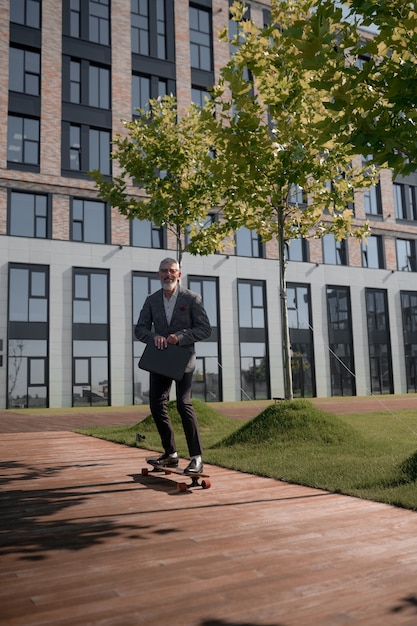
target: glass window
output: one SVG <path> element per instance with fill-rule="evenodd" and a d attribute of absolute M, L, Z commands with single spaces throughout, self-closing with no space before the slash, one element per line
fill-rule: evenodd
<path fill-rule="evenodd" d="M 10 195 L 9 220 L 9 235 L 39 238 L 46 238 L 49 234 L 47 199 L 47 195 L 27 193 L 12 191 Z"/>
<path fill-rule="evenodd" d="M 81 13 L 80 0 L 70 0 L 70 18 L 69 22 L 70 26 L 70 36 L 76 38 L 80 38 L 81 34 Z"/>
<path fill-rule="evenodd" d="M 325 264 L 347 265 L 347 253 L 346 242 L 345 240 L 337 241 L 332 233 L 326 235 L 322 237 L 323 247 L 323 260 Z"/>
<path fill-rule="evenodd" d="M 131 40 L 132 52 L 146 56 L 149 56 L 150 47 L 149 46 L 149 13 L 148 0 L 131 0 Z"/>
<path fill-rule="evenodd" d="M 151 86 L 151 82 L 150 77 L 144 76 L 132 75 L 132 110 L 133 115 L 137 115 L 137 108 L 148 112 L 149 106 L 149 101 L 151 97 L 150 93 Z"/>
<path fill-rule="evenodd" d="M 397 219 L 405 219 L 414 221 L 417 220 L 417 188 L 413 185 L 407 185 L 399 183 L 393 183 L 393 190 L 395 214 Z"/>
<path fill-rule="evenodd" d="M 133 246 L 149 248 L 157 248 L 159 249 L 163 247 L 163 227 L 158 227 L 152 222 L 135 218 L 131 222 L 131 245 Z"/>
<path fill-rule="evenodd" d="M 377 185 L 373 185 L 368 188 L 364 189 L 364 197 L 365 213 L 368 215 L 382 215 L 382 206 L 380 184 L 378 183 Z"/>
<path fill-rule="evenodd" d="M 75 38 L 83 39 L 88 41 L 106 46 L 110 46 L 110 4 L 108 0 L 74 0 L 69 0 L 68 13 L 64 14 L 63 29 L 65 34 Z"/>
<path fill-rule="evenodd" d="M 308 261 L 307 246 L 307 242 L 304 238 L 300 237 L 295 237 L 297 238 L 290 239 L 285 247 L 285 256 L 288 261 Z"/>
<path fill-rule="evenodd" d="M 287 285 L 287 292 L 288 322 L 290 328 L 306 330 L 310 328 L 310 302 L 309 287 L 305 286 Z"/>
<path fill-rule="evenodd" d="M 132 77 L 132 116 L 138 115 L 137 108 L 145 111 L 149 111 L 149 100 L 165 96 L 168 92 L 167 81 L 154 76 L 134 75 Z"/>
<path fill-rule="evenodd" d="M 35 265 L 11 264 L 9 268 L 8 329 L 8 385 L 7 398 L 8 408 L 48 407 L 48 329 L 49 307 L 49 269 L 45 266 Z"/>
<path fill-rule="evenodd" d="M 103 175 L 110 175 L 110 148 L 111 136 L 110 132 L 104 130 L 89 128 L 89 170 L 99 169 Z"/>
<path fill-rule="evenodd" d="M 108 287 L 108 271 L 74 269 L 73 278 L 73 406 L 106 405 L 110 404 L 109 357 L 109 336 L 108 313 L 109 300 Z"/>
<path fill-rule="evenodd" d="M 36 96 L 40 95 L 40 53 L 18 48 L 11 47 L 9 57 L 9 90 Z"/>
<path fill-rule="evenodd" d="M 47 282 L 47 275 L 45 270 L 27 268 L 25 267 L 11 267 L 10 272 L 9 315 L 9 321 L 26 322 L 48 322 L 48 315 Z"/>
<path fill-rule="evenodd" d="M 367 288 L 365 291 L 366 295 L 366 305 L 370 369 L 371 393 L 393 393 L 392 372 L 389 323 L 387 294 L 385 290 L 371 289 Z"/>
<path fill-rule="evenodd" d="M 265 285 L 263 281 L 238 280 L 238 304 L 239 328 L 241 387 L 241 400 L 269 398 L 269 368 L 267 352 L 266 331 L 267 324 L 265 306 Z"/>
<path fill-rule="evenodd" d="M 189 11 L 190 33 L 190 51 L 191 67 L 207 71 L 212 71 L 212 53 L 211 48 L 212 44 L 211 25 L 211 14 L 206 10 L 193 7 L 190 7 Z"/>
<path fill-rule="evenodd" d="M 109 69 L 90 64 L 89 67 L 89 106 L 105 109 L 110 109 L 110 73 Z"/>
<path fill-rule="evenodd" d="M 8 120 L 8 145 L 7 156 L 8 162 L 15 163 L 21 163 L 31 165 L 39 165 L 40 159 L 39 160 L 40 124 L 38 119 L 27 118 L 9 115 Z"/>
<path fill-rule="evenodd" d="M 263 250 L 261 240 L 256 231 L 250 230 L 245 227 L 241 227 L 235 234 L 236 252 L 237 256 L 242 256 L 260 258 L 263 256 Z"/>
<path fill-rule="evenodd" d="M 110 11 L 109 0 L 89 0 L 89 41 L 108 46 L 110 43 Z"/>
<path fill-rule="evenodd" d="M 93 243 L 107 243 L 107 211 L 106 204 L 99 201 L 95 201 L 74 199 L 72 203 L 72 240 Z"/>
<path fill-rule="evenodd" d="M 8 408 L 46 408 L 48 405 L 48 360 L 47 356 L 48 344 L 46 340 L 26 339 L 9 339 L 8 378 Z"/>
<path fill-rule="evenodd" d="M 401 302 L 403 318 L 403 326 L 404 330 L 408 333 L 417 333 L 417 291 L 405 292 L 401 291 Z"/>
<path fill-rule="evenodd" d="M 166 1 L 164 0 L 136 0 L 131 0 L 131 44 L 133 53 L 145 56 L 149 56 L 164 60 L 168 58 L 167 47 L 167 24 Z M 173 30 L 173 23 L 171 27 Z"/>
<path fill-rule="evenodd" d="M 240 281 L 239 284 L 239 326 L 249 328 L 265 328 L 263 295 L 263 285 Z"/>
<path fill-rule="evenodd" d="M 398 219 L 406 219 L 405 200 L 403 197 L 404 186 L 400 184 L 394 183 L 393 186 L 394 205 L 395 211 L 395 217 Z"/>
<path fill-rule="evenodd" d="M 399 271 L 403 271 L 412 272 L 417 271 L 417 265 L 416 242 L 415 240 L 398 239 L 396 240 L 397 258 L 397 267 Z"/>
<path fill-rule="evenodd" d="M 71 124 L 69 128 L 69 136 L 70 164 L 70 170 L 81 171 L 81 127 Z"/>
<path fill-rule="evenodd" d="M 219 359 L 219 342 L 218 303 L 218 282 L 216 278 L 210 278 L 194 276 L 190 276 L 188 286 L 193 291 L 199 294 L 202 298 L 212 329 L 212 333 L 209 339 L 202 342 L 197 342 L 196 347 L 196 366 L 193 377 L 193 396 L 207 402 L 214 401 L 220 401 L 221 397 L 221 387 Z"/>
<path fill-rule="evenodd" d="M 204 107 L 206 100 L 210 99 L 210 95 L 208 91 L 204 89 L 196 87 L 192 87 L 191 94 L 191 96 L 192 102 L 202 108 Z"/>
<path fill-rule="evenodd" d="M 361 241 L 362 267 L 367 268 L 375 268 L 380 269 L 384 268 L 383 245 L 383 241 L 381 235 L 371 235 Z"/>
<path fill-rule="evenodd" d="M 356 391 L 353 349 L 352 323 L 350 297 L 350 291 L 348 287 L 342 287 L 327 287 L 326 291 L 327 299 L 328 327 L 330 354 L 331 392 L 333 396 L 340 395 L 355 395 Z"/>
<path fill-rule="evenodd" d="M 401 304 L 403 328 L 403 334 L 405 358 L 406 377 L 407 387 L 407 393 L 413 392 L 417 392 L 417 292 L 409 291 L 410 292 L 401 291 Z"/>
<path fill-rule="evenodd" d="M 72 60 L 70 62 L 70 102 L 77 104 L 81 104 L 81 62 Z"/>
<path fill-rule="evenodd" d="M 267 399 L 270 396 L 268 383 L 268 379 L 266 363 L 265 343 L 250 343 L 240 343 L 241 359 L 240 358 L 241 371 L 241 400 Z"/>
<path fill-rule="evenodd" d="M 40 27 L 40 0 L 12 0 L 10 3 L 10 21 L 19 24 L 29 27 L 39 29 Z"/>
<path fill-rule="evenodd" d="M 167 59 L 166 40 L 166 23 L 165 4 L 165 0 L 156 0 L 156 19 L 157 23 L 156 26 L 157 36 L 156 34 L 157 42 L 157 57 L 160 59 Z"/>
<path fill-rule="evenodd" d="M 217 279 L 213 278 L 207 278 L 189 277 L 189 288 L 200 295 L 203 301 L 205 310 L 206 310 L 211 326 L 216 328 L 219 326 L 218 321 L 218 290 Z"/>
<path fill-rule="evenodd" d="M 294 397 L 311 397 L 315 395 L 315 373 L 314 356 L 313 335 L 311 319 L 311 308 L 310 287 L 307 285 L 300 285 L 289 283 L 287 285 L 287 298 L 288 320 L 291 351 L 291 364 L 293 389 Z"/>

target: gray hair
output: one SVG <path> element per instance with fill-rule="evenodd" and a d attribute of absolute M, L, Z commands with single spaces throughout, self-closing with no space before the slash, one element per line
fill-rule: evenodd
<path fill-rule="evenodd" d="M 159 269 L 161 269 L 161 266 L 164 264 L 176 264 L 178 267 L 179 268 L 180 266 L 177 260 L 173 258 L 167 257 L 161 261 L 159 265 Z"/>

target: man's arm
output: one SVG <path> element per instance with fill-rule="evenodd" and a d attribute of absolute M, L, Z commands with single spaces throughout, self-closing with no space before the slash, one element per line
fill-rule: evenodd
<path fill-rule="evenodd" d="M 192 294 L 190 311 L 191 321 L 190 327 L 182 328 L 174 333 L 178 338 L 180 346 L 187 346 L 207 338 L 211 335 L 211 326 L 206 312 L 203 305 L 201 297 L 197 294 Z"/>
<path fill-rule="evenodd" d="M 135 327 L 135 337 L 140 341 L 147 343 L 156 335 L 152 330 L 152 326 L 153 322 L 151 308 L 149 300 L 149 296 L 145 301 L 144 305 L 140 313 L 137 323 Z"/>

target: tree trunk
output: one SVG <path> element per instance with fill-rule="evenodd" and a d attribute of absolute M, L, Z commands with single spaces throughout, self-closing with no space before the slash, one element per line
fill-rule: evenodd
<path fill-rule="evenodd" d="M 291 349 L 289 333 L 287 299 L 286 280 L 286 268 L 285 249 L 284 222 L 285 218 L 284 209 L 278 210 L 278 238 L 279 260 L 280 269 L 279 273 L 280 279 L 279 283 L 281 312 L 282 350 L 283 373 L 284 387 L 284 396 L 286 400 L 293 400 L 293 394 L 291 360 Z"/>

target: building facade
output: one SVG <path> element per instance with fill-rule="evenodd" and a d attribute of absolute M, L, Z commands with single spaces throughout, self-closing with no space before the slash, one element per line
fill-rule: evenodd
<path fill-rule="evenodd" d="M 0 198 L 0 408 L 31 407 L 63 407 L 98 404 L 118 406 L 147 403 L 148 375 L 136 367 L 144 346 L 134 340 L 133 329 L 146 294 L 160 287 L 155 275 L 161 259 L 175 254 L 175 243 L 165 231 L 148 222 L 129 221 L 101 201 L 87 172 L 98 167 L 104 174 L 117 175 L 117 164 L 110 161 L 110 140 L 149 98 L 175 93 L 180 111 L 191 102 L 202 102 L 209 86 L 216 81 L 230 54 L 228 44 L 219 42 L 216 34 L 228 23 L 228 0 L 0 0 Z M 329 396 L 417 392 L 417 175 L 393 180 L 390 171 L 382 171 L 378 185 L 355 197 L 355 219 L 371 221 L 372 235 L 366 244 L 354 241 L 336 242 L 331 235 L 319 240 L 291 242 L 288 251 L 288 305 L 295 396 Z M 202 295 L 213 328 L 209 341 L 198 343 L 193 395 L 207 401 L 255 400 L 283 396 L 278 254 L 275 241 L 263 246 L 256 234 L 242 228 L 226 253 L 202 257 L 183 256 L 182 283 Z M 249 2 L 252 19 L 262 26 L 267 18 L 268 2 Z"/>

